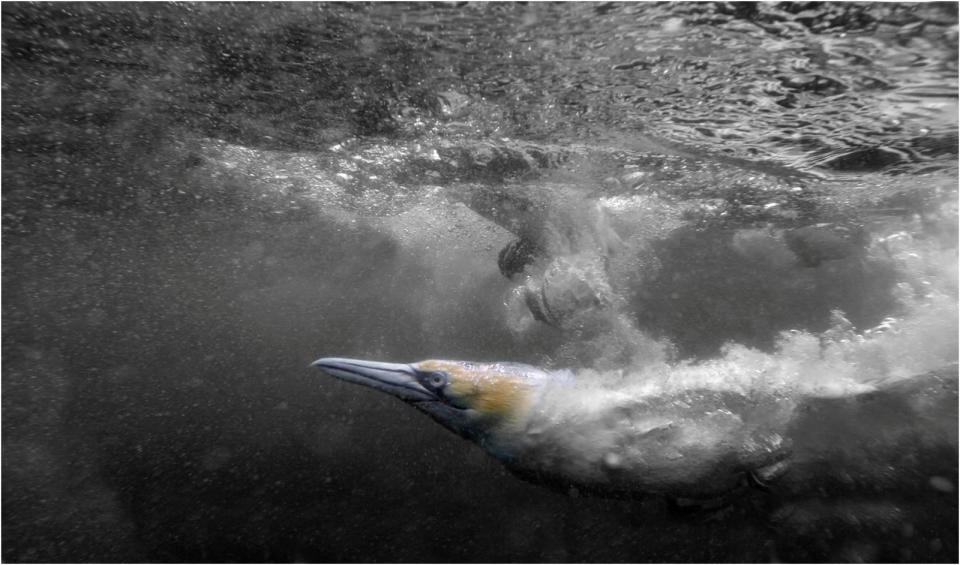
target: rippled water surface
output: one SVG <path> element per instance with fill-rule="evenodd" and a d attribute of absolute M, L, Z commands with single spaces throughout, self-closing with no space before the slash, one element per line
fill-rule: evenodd
<path fill-rule="evenodd" d="M 677 3 L 3 4 L 3 560 L 10 562 L 277 562 L 708 562 L 833 561 L 949 562 L 957 560 L 957 3 Z M 711 393 L 763 389 L 797 412 L 755 410 L 760 433 L 788 423 L 810 432 L 796 442 L 817 455 L 785 479 L 718 501 L 581 497 L 578 490 L 559 493 L 519 480 L 479 449 L 386 395 L 340 382 L 306 367 L 317 357 L 332 355 L 401 362 L 432 358 L 521 362 L 578 375 L 576 387 L 549 392 L 556 421 L 603 421 L 584 400 L 594 393 L 662 398 L 691 389 Z M 741 445 L 699 421 L 688 439 L 710 456 Z"/>
<path fill-rule="evenodd" d="M 443 71 L 466 81 L 472 92 L 485 97 L 505 97 L 524 106 L 526 134 L 575 139 L 608 131 L 640 132 L 718 154 L 788 164 L 804 169 L 818 167 L 839 171 L 912 170 L 943 166 L 936 157 L 955 154 L 957 77 L 955 7 L 951 4 L 866 6 L 761 5 L 651 4 L 606 5 L 546 3 L 535 5 L 466 6 L 448 9 L 402 6 L 377 11 L 378 21 L 386 26 L 398 20 L 425 31 L 438 43 L 434 60 Z"/>

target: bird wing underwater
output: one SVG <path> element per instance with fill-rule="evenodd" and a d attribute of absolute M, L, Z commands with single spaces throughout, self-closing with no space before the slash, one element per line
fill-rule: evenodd
<path fill-rule="evenodd" d="M 558 491 L 617 497 L 656 495 L 697 499 L 723 496 L 752 484 L 794 495 L 831 485 L 904 488 L 900 481 L 925 473 L 956 475 L 957 365 L 902 381 L 888 388 L 840 398 L 809 398 L 759 389 L 707 388 L 693 385 L 620 388 L 577 377 L 569 371 L 548 372 L 525 364 L 432 360 L 403 364 L 340 358 L 322 358 L 312 364 L 331 376 L 388 393 L 424 412 L 445 427 L 480 446 L 519 477 Z M 890 463 L 913 466 L 908 472 L 890 473 Z"/>

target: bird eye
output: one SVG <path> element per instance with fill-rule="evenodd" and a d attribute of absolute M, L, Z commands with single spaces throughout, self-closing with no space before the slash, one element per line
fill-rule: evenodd
<path fill-rule="evenodd" d="M 433 372 L 428 374 L 426 379 L 428 384 L 432 387 L 437 388 L 441 387 L 446 384 L 447 378 L 445 374 L 441 372 Z"/>

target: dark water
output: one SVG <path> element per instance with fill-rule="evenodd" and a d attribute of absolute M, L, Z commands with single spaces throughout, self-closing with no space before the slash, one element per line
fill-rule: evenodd
<path fill-rule="evenodd" d="M 876 489 L 789 502 L 763 497 L 712 512 L 679 512 L 663 500 L 632 501 L 566 497 L 519 481 L 481 452 L 393 399 L 315 374 L 306 365 L 325 354 L 409 362 L 426 358 L 501 360 L 611 370 L 654 352 L 674 362 L 716 359 L 747 372 L 770 361 L 905 377 L 957 361 L 957 4 L 645 4 L 3 4 L 3 559 L 7 561 L 340 561 L 453 562 L 957 561 L 956 440 L 933 474 L 916 475 L 917 492 Z M 609 258 L 608 281 L 626 325 L 595 331 L 538 321 L 498 266 L 499 250 L 518 237 L 540 238 L 537 213 L 509 219 L 503 202 L 533 202 L 564 235 L 543 244 L 570 253 L 600 225 L 586 211 L 599 202 L 630 252 Z M 861 337 L 893 317 L 901 338 L 873 342 L 855 360 L 807 359 L 795 344 L 838 329 L 833 310 L 840 309 Z M 501 209 L 477 204 L 492 186 Z M 778 348 L 781 331 L 800 340 Z"/>

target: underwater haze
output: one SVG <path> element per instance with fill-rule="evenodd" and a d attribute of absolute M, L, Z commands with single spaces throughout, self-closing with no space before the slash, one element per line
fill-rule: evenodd
<path fill-rule="evenodd" d="M 957 562 L 957 372 L 958 352 L 958 3 L 738 3 L 4 3 L 2 7 L 2 340 L 2 560 L 12 562 Z M 577 387 L 549 392 L 546 400 L 574 424 L 597 414 L 580 392 L 594 386 L 620 394 L 769 387 L 784 398 L 815 398 L 825 402 L 815 441 L 831 445 L 829 460 L 860 474 L 820 484 L 815 471 L 786 498 L 765 490 L 700 508 L 664 498 L 606 498 L 556 492 L 518 479 L 492 458 L 389 395 L 334 379 L 309 366 L 320 356 L 408 363 L 425 359 L 519 362 L 576 375 Z M 833 405 L 879 390 L 888 395 L 865 422 L 830 417 Z M 909 417 L 911 450 L 888 459 L 901 418 Z M 930 377 L 946 384 L 936 393 L 908 394 Z"/>

